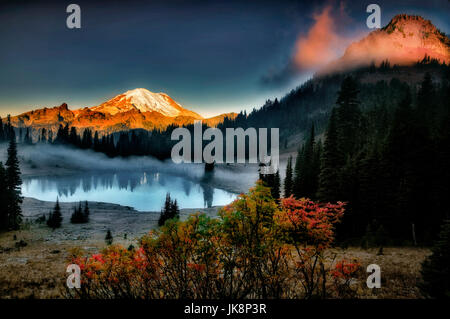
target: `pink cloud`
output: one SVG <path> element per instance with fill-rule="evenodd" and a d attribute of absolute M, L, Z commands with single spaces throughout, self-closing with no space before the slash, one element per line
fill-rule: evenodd
<path fill-rule="evenodd" d="M 301 69 L 316 69 L 339 57 L 339 51 L 348 40 L 344 37 L 337 34 L 336 29 L 336 18 L 332 16 L 332 6 L 328 5 L 319 13 L 314 15 L 313 17 L 315 21 L 313 25 L 305 36 L 301 36 L 296 40 L 295 53 L 293 59 L 296 66 Z M 343 12 L 343 4 L 341 3 L 340 11 Z"/>

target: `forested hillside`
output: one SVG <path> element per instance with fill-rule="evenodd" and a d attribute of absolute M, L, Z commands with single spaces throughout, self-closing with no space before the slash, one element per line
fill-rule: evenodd
<path fill-rule="evenodd" d="M 326 128 L 332 109 L 335 105 L 337 96 L 342 80 L 349 75 L 353 76 L 358 83 L 359 95 L 359 106 L 361 110 L 369 110 L 383 105 L 390 111 L 398 103 L 405 84 L 409 85 L 413 93 L 416 91 L 426 72 L 432 74 L 433 82 L 440 83 L 448 77 L 449 67 L 429 58 L 425 57 L 422 61 L 413 66 L 391 66 L 387 60 L 379 66 L 372 65 L 366 68 L 361 68 L 353 71 L 315 77 L 293 90 L 281 99 L 269 100 L 261 108 L 255 109 L 249 114 L 242 112 L 234 119 L 225 121 L 218 127 L 276 127 L 280 128 L 280 137 L 281 153 L 288 146 L 295 146 L 292 136 L 296 134 L 307 135 L 313 122 L 316 129 L 316 134 L 320 135 Z"/>
<path fill-rule="evenodd" d="M 332 109 L 323 141 L 315 136 L 313 121 L 309 124 L 312 129 L 307 140 L 299 150 L 292 176 L 287 176 L 293 186 L 289 194 L 299 198 L 304 196 L 322 201 L 348 201 L 347 211 L 338 230 L 339 239 L 363 238 L 368 244 L 406 243 L 415 244 L 430 243 L 438 231 L 442 221 L 450 216 L 446 199 L 449 193 L 450 131 L 450 92 L 448 66 L 439 66 L 442 78 L 426 73 L 418 85 L 401 82 L 394 78 L 388 83 L 380 81 L 374 85 L 361 82 L 357 76 L 348 76 L 343 80 Z"/>

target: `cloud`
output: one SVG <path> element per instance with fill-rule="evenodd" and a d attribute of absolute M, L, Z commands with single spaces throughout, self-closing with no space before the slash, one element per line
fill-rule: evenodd
<path fill-rule="evenodd" d="M 307 70 L 316 69 L 328 62 L 337 57 L 336 47 L 338 47 L 341 39 L 335 32 L 335 21 L 330 12 L 333 8 L 330 6 L 326 6 L 322 11 L 322 12 L 313 16 L 315 22 L 308 32 L 306 36 L 301 36 L 297 39 L 295 53 L 293 59 L 295 65 L 301 70 Z"/>
<path fill-rule="evenodd" d="M 307 32 L 299 35 L 296 40 L 293 53 L 285 65 L 277 69 L 271 69 L 261 79 L 263 84 L 274 85 L 282 85 L 286 84 L 294 78 L 303 73 L 310 73 L 320 69 L 339 57 L 347 46 L 354 38 L 344 35 L 342 30 L 351 20 L 345 10 L 345 5 L 342 0 L 336 10 L 330 3 L 319 11 L 314 13 L 312 17 L 314 22 Z"/>

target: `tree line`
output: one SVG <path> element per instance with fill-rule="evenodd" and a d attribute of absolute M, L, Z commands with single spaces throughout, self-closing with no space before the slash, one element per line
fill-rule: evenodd
<path fill-rule="evenodd" d="M 170 126 L 162 131 L 158 129 L 150 130 L 135 130 L 125 131 L 101 135 L 98 131 L 87 128 L 81 130 L 67 124 L 60 124 L 55 134 L 50 130 L 43 128 L 38 131 L 36 135 L 35 143 L 42 144 L 63 145 L 70 146 L 82 149 L 91 149 L 97 152 L 101 152 L 110 157 L 120 156 L 125 157 L 134 155 L 139 156 L 143 155 L 152 156 L 161 159 L 169 158 L 172 147 L 175 143 L 170 140 L 171 133 L 176 126 Z M 27 127 L 23 138 L 19 138 L 19 141 L 26 144 L 33 144 L 33 140 L 27 137 L 32 135 Z M 20 127 L 19 132 L 23 131 Z"/>

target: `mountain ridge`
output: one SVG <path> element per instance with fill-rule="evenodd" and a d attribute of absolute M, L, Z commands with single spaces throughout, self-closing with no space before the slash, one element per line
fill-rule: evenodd
<path fill-rule="evenodd" d="M 225 113 L 209 118 L 205 118 L 193 111 L 184 108 L 165 93 L 154 93 L 142 88 L 137 88 L 118 95 L 99 105 L 70 110 L 66 103 L 50 108 L 46 107 L 25 112 L 11 118 L 11 123 L 15 126 L 21 128 L 30 127 L 38 130 L 44 128 L 55 131 L 60 124 L 72 126 L 81 129 L 90 129 L 107 133 L 132 129 L 164 129 L 171 124 L 179 126 L 191 124 L 198 119 L 214 127 L 226 117 L 234 118 L 236 113 Z"/>
<path fill-rule="evenodd" d="M 71 111 L 65 103 L 57 107 L 50 109 L 46 108 L 23 113 L 11 119 L 13 124 L 18 127 L 50 128 L 54 130 L 61 124 L 68 124 L 80 128 L 90 128 L 94 130 L 110 132 L 137 128 L 148 129 L 163 129 L 170 125 L 186 125 L 200 119 L 209 125 L 215 126 L 224 121 L 226 117 L 237 118 L 237 113 L 227 113 L 207 119 L 194 112 L 184 108 L 164 93 L 153 93 L 145 89 L 138 88 L 118 95 L 100 105 Z M 448 37 L 434 26 L 431 21 L 418 16 L 400 14 L 393 17 L 387 25 L 382 28 L 371 32 L 365 37 L 349 46 L 342 57 L 329 64 L 323 71 L 316 74 L 311 82 L 312 88 L 305 87 L 304 91 L 314 95 L 317 91 L 314 85 L 322 76 L 372 66 L 380 67 L 388 60 L 390 65 L 410 66 L 422 60 L 439 61 L 450 65 L 450 41 Z M 407 82 L 418 82 L 422 76 L 415 70 L 400 70 L 396 68 L 394 73 L 378 72 L 367 72 L 362 82 L 375 82 L 396 77 Z M 313 113 L 320 113 L 322 117 L 326 117 L 327 108 L 307 106 L 307 111 Z M 300 121 L 288 115 L 284 123 L 294 122 L 298 126 Z M 264 119 L 264 125 L 272 121 L 271 117 Z M 297 93 L 288 93 L 284 98 Z M 265 105 L 260 109 L 264 111 Z M 244 121 L 249 122 L 247 117 Z"/>

